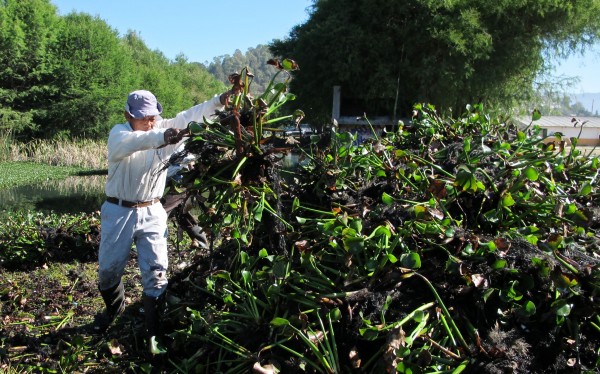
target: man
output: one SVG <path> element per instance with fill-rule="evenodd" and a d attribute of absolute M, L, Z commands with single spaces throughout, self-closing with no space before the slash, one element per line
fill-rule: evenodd
<path fill-rule="evenodd" d="M 163 302 L 167 283 L 167 214 L 159 201 L 165 188 L 166 172 L 162 166 L 178 146 L 182 139 L 179 130 L 186 128 L 190 121 L 202 122 L 205 117 L 209 118 L 225 105 L 232 93 L 228 91 L 178 114 L 172 119 L 158 118 L 162 111 L 162 106 L 150 91 L 138 90 L 129 94 L 124 111 L 127 122 L 112 127 L 108 139 L 108 176 L 105 189 L 107 197 L 101 208 L 101 239 L 99 253 L 99 289 L 106 306 L 104 313 L 98 316 L 95 326 L 97 331 L 105 331 L 115 318 L 124 308 L 124 290 L 122 278 L 129 256 L 132 243 L 136 245 L 143 289 L 143 303 L 148 339 L 152 353 L 163 353 L 157 347 L 159 305 Z"/>

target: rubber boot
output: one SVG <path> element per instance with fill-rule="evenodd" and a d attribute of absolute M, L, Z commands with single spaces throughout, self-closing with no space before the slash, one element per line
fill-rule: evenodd
<path fill-rule="evenodd" d="M 99 290 L 106 306 L 105 310 L 99 315 L 97 315 L 94 325 L 94 330 L 101 333 L 105 332 L 119 314 L 123 312 L 125 308 L 124 295 L 124 287 L 122 281 L 119 281 L 119 283 L 113 287 L 105 290 Z"/>
<path fill-rule="evenodd" d="M 205 250 L 209 248 L 209 243 L 205 233 L 203 231 L 201 227 L 196 225 L 197 226 L 195 226 L 188 230 L 188 234 L 192 240 L 192 248 L 198 248 L 205 249 Z"/>
<path fill-rule="evenodd" d="M 162 338 L 160 332 L 160 320 L 162 309 L 164 308 L 165 294 L 164 292 L 160 297 L 152 297 L 144 294 L 142 298 L 144 310 L 148 343 L 150 353 L 154 355 L 167 353 L 166 351 L 162 346 Z"/>
<path fill-rule="evenodd" d="M 178 214 L 178 221 L 179 225 L 183 228 L 194 243 L 194 247 L 199 247 L 203 249 L 208 249 L 209 245 L 206 235 L 201 227 L 197 223 L 196 219 L 188 212 Z"/>

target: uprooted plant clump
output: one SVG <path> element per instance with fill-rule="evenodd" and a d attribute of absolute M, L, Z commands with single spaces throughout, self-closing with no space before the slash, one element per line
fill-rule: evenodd
<path fill-rule="evenodd" d="M 577 140 L 546 142 L 534 122 L 526 129 L 518 129 L 509 119 L 487 113 L 481 105 L 469 107 L 459 119 L 444 119 L 429 105 L 416 105 L 412 122 L 392 129 L 359 145 L 352 133 L 333 132 L 310 137 L 302 146 L 269 147 L 274 131 L 266 128 L 270 106 L 285 99 L 283 85 L 256 101 L 239 90 L 238 103 L 221 115 L 233 129 L 210 138 L 224 123 L 206 125 L 205 131 L 188 141 L 187 150 L 201 155 L 192 179 L 204 222 L 220 245 L 190 266 L 172 284 L 171 291 L 187 303 L 188 314 L 179 312 L 171 337 L 179 370 L 244 372 L 252 368 L 258 372 L 442 372 L 446 371 L 497 372 L 593 371 L 598 368 L 600 317 L 598 313 L 599 269 L 598 158 L 585 156 L 576 148 Z M 291 150 L 300 156 L 298 168 L 284 171 L 277 157 Z M 212 145 L 217 158 L 202 156 Z"/>
<path fill-rule="evenodd" d="M 534 122 L 540 114 L 534 112 L 530 127 L 517 129 L 508 118 L 487 112 L 482 105 L 469 106 L 458 119 L 443 118 L 430 105 L 416 105 L 412 122 L 391 128 L 358 145 L 355 135 L 332 128 L 330 133 L 297 138 L 283 136 L 285 127 L 297 127 L 304 113 L 280 114 L 282 106 L 295 97 L 286 90 L 296 63 L 286 60 L 272 62 L 287 79 L 268 88 L 256 99 L 247 92 L 253 76 L 246 70 L 230 78 L 236 94 L 217 120 L 191 124 L 185 151 L 173 157 L 171 163 L 191 153 L 197 156 L 195 166 L 181 182 L 199 211 L 198 218 L 209 233 L 210 247 L 173 269 L 168 292 L 169 305 L 163 318 L 168 354 L 159 358 L 132 354 L 104 360 L 135 372 L 151 367 L 168 372 L 236 373 L 459 372 L 495 373 L 594 372 L 600 367 L 600 323 L 599 306 L 600 276 L 598 186 L 600 159 L 582 154 L 574 137 L 569 141 L 544 139 Z M 110 349 L 136 350 L 134 333 Z M 298 166 L 283 167 L 282 156 L 291 153 L 298 157 Z"/>

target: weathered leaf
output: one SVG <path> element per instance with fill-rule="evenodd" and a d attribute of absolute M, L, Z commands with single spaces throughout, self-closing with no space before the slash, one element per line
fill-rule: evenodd
<path fill-rule="evenodd" d="M 423 218 L 427 210 L 427 208 L 421 205 L 416 205 L 414 208 L 415 216 L 418 218 Z"/>
<path fill-rule="evenodd" d="M 423 321 L 425 317 L 425 313 L 421 310 L 416 310 L 413 315 L 413 320 L 418 323 Z"/>
<path fill-rule="evenodd" d="M 469 138 L 465 138 L 464 141 L 463 147 L 464 151 L 468 153 L 471 149 L 471 139 Z"/>
<path fill-rule="evenodd" d="M 154 355 L 162 354 L 166 353 L 166 349 L 165 351 L 158 343 L 155 336 L 152 336 L 150 339 L 150 353 L 152 353 Z"/>
<path fill-rule="evenodd" d="M 496 245 L 497 249 L 503 252 L 505 252 L 509 250 L 511 246 L 511 242 L 505 238 L 500 237 L 495 239 L 494 240 L 494 244 Z"/>
<path fill-rule="evenodd" d="M 262 214 L 264 209 L 264 205 L 260 204 L 257 204 L 254 209 L 253 216 L 255 221 L 261 222 L 262 218 Z"/>
<path fill-rule="evenodd" d="M 428 188 L 428 192 L 432 194 L 435 198 L 440 199 L 447 197 L 446 183 L 440 180 L 434 179 L 436 180 L 433 180 Z"/>
<path fill-rule="evenodd" d="M 121 351 L 121 346 L 117 340 L 118 339 L 111 339 L 108 343 L 108 348 L 112 355 L 116 355 L 118 356 L 123 354 L 122 349 Z"/>
<path fill-rule="evenodd" d="M 460 168 L 459 166 L 459 170 L 456 176 L 454 185 L 461 187 L 463 191 L 469 190 L 475 192 L 483 185 L 477 181 L 473 172 L 471 172 L 468 168 L 464 167 Z"/>
<path fill-rule="evenodd" d="M 188 126 L 189 129 L 191 134 L 195 135 L 199 134 L 202 130 L 202 126 L 199 123 L 195 122 L 190 122 Z"/>
<path fill-rule="evenodd" d="M 522 313 L 527 316 L 533 316 L 536 312 L 536 307 L 534 303 L 532 301 L 528 300 L 528 301 L 524 303 L 522 309 Z"/>
<path fill-rule="evenodd" d="M 288 71 L 297 70 L 299 69 L 298 64 L 293 60 L 288 58 L 284 58 L 281 62 L 283 69 Z"/>
<path fill-rule="evenodd" d="M 347 237 L 343 239 L 344 248 L 349 252 L 353 254 L 359 253 L 364 250 L 364 239 L 361 237 Z"/>
<path fill-rule="evenodd" d="M 561 299 L 556 301 L 551 305 L 555 308 L 557 316 L 561 316 L 564 317 L 569 315 L 571 311 L 572 305 L 568 304 L 566 300 Z"/>

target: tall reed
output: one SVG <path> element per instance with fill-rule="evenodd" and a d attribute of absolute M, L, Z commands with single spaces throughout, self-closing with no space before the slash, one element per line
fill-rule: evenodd
<path fill-rule="evenodd" d="M 10 130 L 0 134 L 0 161 L 11 161 L 13 158 L 13 153 L 15 149 L 13 142 L 13 138 Z"/>
<path fill-rule="evenodd" d="M 10 133 L 0 135 L 0 161 L 27 161 L 46 164 L 56 166 L 71 166 L 95 169 L 105 169 L 107 166 L 107 146 L 105 140 L 74 139 L 72 140 L 43 140 L 37 139 L 25 143 L 15 142 Z"/>

